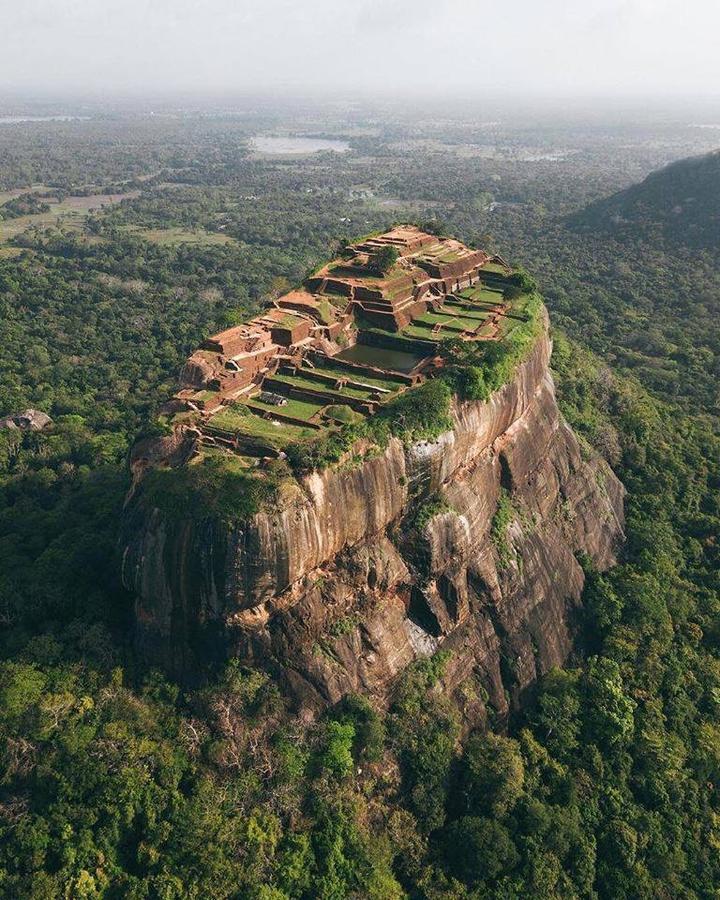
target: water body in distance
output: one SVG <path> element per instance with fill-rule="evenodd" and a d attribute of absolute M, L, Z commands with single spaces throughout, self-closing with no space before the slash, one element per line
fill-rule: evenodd
<path fill-rule="evenodd" d="M 257 136 L 252 139 L 252 146 L 255 151 L 268 154 L 308 154 L 322 151 L 347 152 L 350 148 L 347 142 L 340 140 L 299 137 L 285 137 Z"/>
<path fill-rule="evenodd" d="M 0 116 L 0 125 L 13 124 L 32 122 L 66 122 L 73 121 L 86 120 L 90 117 L 71 116 L 67 115 L 43 116 L 29 116 Z"/>

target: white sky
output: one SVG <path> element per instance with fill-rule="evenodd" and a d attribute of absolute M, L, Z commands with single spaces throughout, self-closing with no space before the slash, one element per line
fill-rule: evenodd
<path fill-rule="evenodd" d="M 0 89 L 171 90 L 248 90 L 286 86 L 296 90 L 431 91 L 485 94 L 488 90 L 549 94 L 720 95 L 720 0 L 468 0 L 0 0 Z"/>

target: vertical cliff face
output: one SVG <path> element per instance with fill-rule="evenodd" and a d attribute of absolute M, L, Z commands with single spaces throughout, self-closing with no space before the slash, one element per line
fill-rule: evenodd
<path fill-rule="evenodd" d="M 453 427 L 434 441 L 405 446 L 394 438 L 382 452 L 317 473 L 284 488 L 277 504 L 234 526 L 163 516 L 143 503 L 142 486 L 129 503 L 124 532 L 123 577 L 136 594 L 139 638 L 146 651 L 181 673 L 206 660 L 233 656 L 274 670 L 303 707 L 318 708 L 354 691 L 385 699 L 397 675 L 414 660 L 442 649 L 451 650 L 444 680 L 472 720 L 481 722 L 489 706 L 502 718 L 540 674 L 564 662 L 571 648 L 573 611 L 580 601 L 584 578 L 577 556 L 585 553 L 600 570 L 613 564 L 623 525 L 623 488 L 607 465 L 581 445 L 558 412 L 549 367 L 550 342 L 545 334 L 508 384 L 484 402 L 453 403 Z"/>

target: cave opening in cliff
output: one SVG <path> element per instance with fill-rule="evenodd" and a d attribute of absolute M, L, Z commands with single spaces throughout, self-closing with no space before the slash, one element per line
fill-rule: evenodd
<path fill-rule="evenodd" d="M 442 630 L 436 616 L 430 607 L 427 599 L 423 592 L 417 587 L 412 587 L 410 594 L 410 599 L 408 611 L 408 618 L 433 637 L 441 637 Z"/>

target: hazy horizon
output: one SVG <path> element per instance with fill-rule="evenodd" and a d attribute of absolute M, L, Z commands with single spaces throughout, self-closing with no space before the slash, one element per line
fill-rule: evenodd
<path fill-rule="evenodd" d="M 706 0 L 589 0 L 582 5 L 556 0 L 539 4 L 524 0 L 508 0 L 503 9 L 484 1 L 448 0 L 442 4 L 418 0 L 359 0 L 353 4 L 314 0 L 295 5 L 287 0 L 266 0 L 262 5 L 230 0 L 29 0 L 24 4 L 6 4 L 0 11 L 0 82 L 5 92 L 81 92 L 89 95 L 154 93 L 161 95 L 268 91 L 293 95 L 354 93 L 378 96 L 470 97 L 495 93 L 497 97 L 624 98 L 678 99 L 687 95 L 701 101 L 719 96 L 716 35 L 720 27 L 720 5 Z"/>

